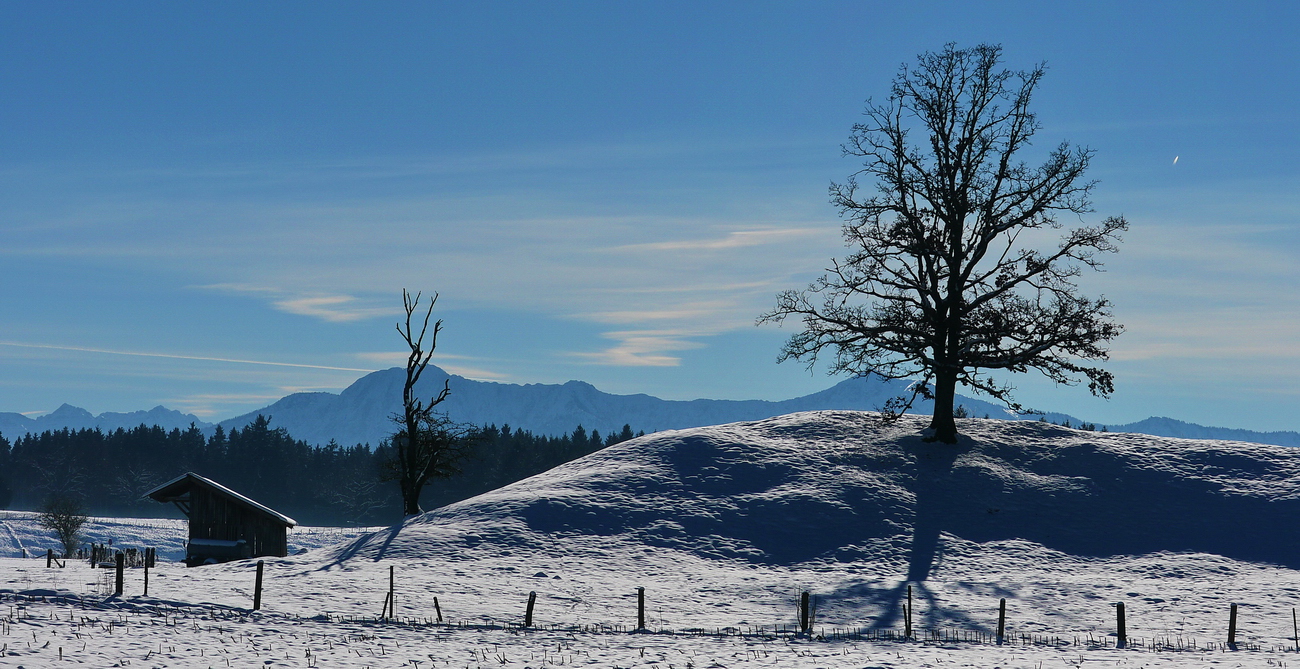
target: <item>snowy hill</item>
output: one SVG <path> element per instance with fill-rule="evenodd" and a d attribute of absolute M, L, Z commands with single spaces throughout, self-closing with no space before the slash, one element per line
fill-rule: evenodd
<path fill-rule="evenodd" d="M 1144 666 L 1282 666 L 1293 656 L 1291 607 L 1300 603 L 1300 540 L 1287 530 L 1300 508 L 1300 450 L 1275 446 L 1078 431 L 1043 423 L 964 419 L 957 447 L 921 442 L 922 417 L 883 427 L 867 412 L 826 411 L 654 434 L 616 445 L 534 477 L 342 543 L 285 558 L 265 558 L 266 591 L 260 612 L 249 612 L 257 563 L 252 559 L 193 570 L 166 562 L 153 572 L 150 596 L 142 596 L 139 572 L 129 573 L 124 595 L 114 595 L 107 579 L 78 562 L 47 570 L 43 560 L 2 559 L 0 591 L 23 593 L 29 627 L 17 628 L 9 652 L 30 667 L 62 667 L 68 660 L 109 667 L 116 656 L 152 659 L 162 666 L 210 666 L 218 653 L 233 666 L 255 666 L 306 657 L 324 666 L 365 667 L 428 661 L 431 666 L 809 666 L 835 668 L 935 666 L 1008 667 L 1107 665 Z M 817 603 L 816 629 L 903 629 L 903 606 L 913 601 L 916 641 L 835 641 L 792 636 L 796 596 L 809 590 Z M 91 634 L 59 599 L 70 598 L 86 616 L 107 609 L 129 634 Z M 645 588 L 647 626 L 660 634 L 624 634 L 636 621 L 637 588 Z M 32 552 L 42 539 L 19 518 L 1 518 Z M 1129 649 L 1114 647 L 1117 602 L 1126 603 Z M 1235 651 L 1224 644 L 1229 603 L 1240 604 Z M 937 641 L 928 634 L 935 629 L 981 634 L 983 641 Z M 1008 644 L 993 644 L 1000 600 L 1006 603 Z M 392 582 L 397 622 L 378 622 Z M 532 630 L 521 630 L 525 601 L 536 599 Z M 115 545 L 146 545 L 140 538 L 117 534 Z"/>
<path fill-rule="evenodd" d="M 873 414 L 858 412 L 805 412 L 758 421 L 661 433 L 622 443 L 507 487 L 415 517 L 395 537 L 384 531 L 338 551 L 349 559 L 411 558 L 427 552 L 458 553 L 479 545 L 536 551 L 570 539 L 670 548 L 702 557 L 787 566 L 819 561 L 905 565 L 911 580 L 924 580 L 937 559 L 941 534 L 975 543 L 1020 540 L 1072 555 L 1101 557 L 1167 551 L 1207 552 L 1239 560 L 1300 566 L 1300 537 L 1282 530 L 1300 515 L 1300 451 L 1279 446 L 1080 431 L 1034 421 L 961 420 L 963 437 L 958 447 L 923 442 L 918 434 L 925 419 L 907 418 L 893 426 L 880 426 Z"/>
<path fill-rule="evenodd" d="M 1300 604 L 1300 538 L 1286 530 L 1300 511 L 1300 451 L 1278 446 L 1079 431 L 1042 423 L 967 419 L 959 446 L 923 443 L 920 417 L 882 428 L 869 413 L 809 412 L 750 422 L 661 433 L 626 442 L 501 489 L 411 518 L 403 524 L 289 561 L 278 570 L 302 592 L 318 593 L 313 603 L 340 602 L 340 611 L 378 601 L 376 588 L 347 601 L 326 586 L 326 575 L 363 583 L 391 565 L 412 582 L 409 609 L 427 611 L 436 593 L 481 620 L 516 621 L 523 593 L 534 590 L 550 620 L 578 624 L 627 618 L 629 594 L 645 585 L 660 611 L 655 620 L 677 628 L 789 623 L 794 593 L 807 588 L 820 598 L 819 617 L 828 626 L 898 627 L 910 588 L 918 598 L 920 626 L 991 630 L 999 598 L 1006 598 L 1017 630 L 1103 637 L 1114 630 L 1114 601 L 1127 601 L 1130 635 L 1223 639 L 1228 602 L 1245 602 L 1237 639 L 1287 644 L 1291 635 L 1290 607 Z M 837 666 L 918 666 L 903 661 L 882 665 L 862 660 Z M 1037 666 L 1004 660 L 968 666 Z"/>

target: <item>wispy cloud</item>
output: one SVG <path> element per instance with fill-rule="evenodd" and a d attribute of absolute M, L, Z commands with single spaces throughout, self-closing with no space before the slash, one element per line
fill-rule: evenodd
<path fill-rule="evenodd" d="M 409 357 L 409 352 L 397 351 L 375 351 L 373 352 L 360 352 L 352 355 L 358 359 L 385 368 L 404 365 Z"/>
<path fill-rule="evenodd" d="M 479 368 L 456 365 L 444 365 L 439 366 L 446 372 L 473 380 L 488 381 L 504 381 L 512 379 L 512 375 Z"/>
<path fill-rule="evenodd" d="M 393 308 L 369 307 L 357 306 L 357 298 L 345 295 L 330 295 L 315 297 L 304 297 L 274 301 L 274 305 L 277 309 L 293 314 L 314 317 L 330 322 L 349 322 L 381 316 L 399 314 L 400 312 Z"/>
<path fill-rule="evenodd" d="M 678 321 L 687 322 L 711 319 L 723 309 L 730 305 L 716 301 L 716 303 L 691 305 L 677 308 L 605 311 L 580 314 L 582 318 L 602 323 L 623 324 L 670 321 Z"/>
<path fill-rule="evenodd" d="M 671 330 L 610 331 L 602 335 L 607 338 L 618 340 L 618 344 L 605 350 L 594 352 L 575 352 L 568 355 L 596 364 L 614 366 L 655 367 L 675 367 L 680 365 L 681 361 L 679 357 L 665 354 L 669 352 L 701 348 L 701 344 L 685 339 L 687 333 Z"/>
<path fill-rule="evenodd" d="M 706 251 L 750 247 L 783 242 L 802 237 L 809 237 L 827 234 L 825 228 L 787 228 L 734 231 L 722 238 L 696 239 L 643 243 L 618 246 L 617 250 L 630 251 Z"/>
<path fill-rule="evenodd" d="M 54 345 L 4 341 L 0 341 L 0 346 L 21 348 L 64 351 L 151 358 L 215 362 L 245 365 L 252 365 L 354 372 L 370 372 L 374 369 L 355 368 L 312 364 L 219 357 L 152 352 L 115 350 L 91 347 Z"/>
<path fill-rule="evenodd" d="M 745 292 L 752 292 L 758 290 L 767 291 L 780 284 L 774 278 L 765 280 L 745 282 L 716 284 L 696 284 L 678 285 L 603 287 L 588 288 L 586 292 L 597 293 L 613 293 L 638 295 L 643 294 L 674 294 L 698 292 L 726 293 Z"/>
<path fill-rule="evenodd" d="M 457 375 L 476 380 L 500 381 L 512 378 L 511 374 L 494 371 L 480 367 L 457 364 L 448 364 L 443 361 L 469 361 L 479 359 L 472 356 L 434 353 L 431 357 L 432 362 L 448 373 Z M 396 351 L 378 351 L 374 352 L 361 352 L 353 355 L 357 358 L 384 367 L 400 367 L 405 365 L 409 356 L 409 352 Z"/>
<path fill-rule="evenodd" d="M 1122 314 L 1122 319 L 1129 331 L 1115 343 L 1112 358 L 1116 360 L 1193 359 L 1204 362 L 1253 359 L 1272 366 L 1275 371 L 1292 368 L 1300 361 L 1300 350 L 1293 345 L 1300 337 L 1300 325 L 1293 317 L 1296 305 L 1292 304 L 1280 310 L 1270 306 L 1218 308 L 1204 306 L 1173 311 Z"/>
<path fill-rule="evenodd" d="M 195 415 L 206 420 L 212 419 L 221 414 L 226 407 L 268 404 L 281 398 L 284 394 L 250 393 L 232 393 L 222 394 L 196 394 L 162 399 L 162 403 L 170 408 Z"/>
<path fill-rule="evenodd" d="M 373 351 L 371 352 L 360 352 L 353 354 L 357 359 L 383 365 L 404 365 L 410 352 L 402 351 Z M 472 356 L 449 354 L 434 352 L 431 360 L 471 360 L 476 358 Z"/>
<path fill-rule="evenodd" d="M 196 286 L 194 288 L 234 293 L 259 294 L 277 295 L 283 292 L 278 289 L 268 286 L 244 283 L 228 282 Z"/>
<path fill-rule="evenodd" d="M 275 309 L 288 313 L 316 318 L 329 322 L 350 322 L 382 316 L 400 315 L 400 310 L 394 307 L 369 306 L 355 296 L 343 294 L 319 294 L 307 295 L 295 294 L 290 290 L 262 284 L 227 282 L 196 286 L 200 289 L 257 296 L 269 299 Z"/>

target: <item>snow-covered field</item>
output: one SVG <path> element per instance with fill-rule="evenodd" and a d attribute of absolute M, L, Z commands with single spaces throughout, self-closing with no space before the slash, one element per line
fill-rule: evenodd
<path fill-rule="evenodd" d="M 335 667 L 827 667 L 1300 666 L 1293 639 L 1292 607 L 1300 606 L 1300 540 L 1291 529 L 1300 513 L 1300 451 L 1281 447 L 1075 431 L 1046 424 L 962 420 L 965 439 L 956 447 L 922 443 L 917 419 L 884 428 L 863 412 L 809 412 L 761 421 L 656 434 L 613 447 L 528 480 L 373 532 L 304 527 L 289 542 L 307 553 L 267 561 L 262 611 L 250 612 L 255 561 L 189 569 L 168 561 L 150 572 L 149 597 L 144 597 L 142 569 L 128 571 L 123 597 L 115 597 L 105 571 L 80 563 L 46 570 L 44 559 L 0 558 L 0 666 Z M 91 531 L 119 546 L 158 546 L 161 557 L 179 558 L 183 522 L 101 519 Z M 0 529 L 0 552 L 22 543 L 30 555 L 53 543 L 26 514 L 9 513 Z M 901 630 L 908 585 L 914 593 L 917 641 L 844 637 L 845 630 Z M 818 600 L 814 638 L 793 635 L 798 592 L 807 590 Z M 990 644 L 1000 598 L 1007 599 L 1009 644 Z M 1115 649 L 1115 603 L 1125 603 L 1130 648 Z M 378 621 L 392 568 L 397 599 L 396 620 Z M 645 587 L 649 633 L 635 633 L 637 587 Z M 1225 648 L 1230 604 L 1239 604 L 1238 651 Z M 520 629 L 529 592 L 537 592 L 533 630 Z"/>

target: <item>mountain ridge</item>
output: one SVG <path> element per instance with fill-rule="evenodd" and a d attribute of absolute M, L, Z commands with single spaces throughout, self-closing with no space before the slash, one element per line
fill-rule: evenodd
<path fill-rule="evenodd" d="M 157 405 L 153 409 L 122 413 L 116 412 L 105 412 L 95 415 L 84 409 L 64 403 L 52 412 L 33 418 L 14 412 L 0 412 L 0 434 L 10 439 L 29 433 L 39 433 L 49 430 L 73 429 L 99 429 L 106 432 L 118 429 L 131 429 L 142 424 L 151 426 L 156 425 L 168 430 L 175 428 L 185 429 L 192 424 L 209 431 L 216 425 L 202 421 L 196 416 Z"/>
<path fill-rule="evenodd" d="M 607 434 L 621 430 L 624 424 L 647 432 L 692 428 L 815 410 L 876 410 L 886 399 L 905 393 L 908 382 L 866 377 L 849 378 L 821 391 L 785 400 L 666 400 L 642 393 L 626 395 L 606 393 L 587 382 L 572 380 L 562 384 L 513 384 L 466 379 L 430 365 L 417 390 L 424 396 L 434 395 L 444 382 L 451 384 L 452 394 L 442 407 L 453 419 L 467 423 L 505 425 L 547 435 L 566 434 L 578 425 Z M 0 412 L 0 434 L 12 440 L 24 434 L 63 429 L 130 429 L 143 424 L 170 430 L 196 426 L 209 435 L 219 424 L 223 429 L 242 428 L 261 414 L 271 417 L 273 426 L 286 428 L 293 437 L 321 446 L 332 440 L 342 445 L 377 444 L 395 429 L 390 418 L 399 409 L 404 369 L 392 368 L 366 374 L 338 393 L 310 392 L 292 393 L 260 409 L 214 423 L 159 405 L 147 411 L 93 413 L 65 403 L 53 412 L 34 418 L 11 412 Z M 1156 415 L 1133 423 L 1103 426 L 1109 430 L 1170 437 L 1229 440 L 1300 447 L 1300 431 L 1267 432 L 1206 426 Z M 997 404 L 960 395 L 957 402 L 970 416 L 1018 420 L 1038 420 L 1038 416 L 1016 416 Z M 1069 414 L 1048 411 L 1043 417 L 1050 422 L 1080 425 L 1083 421 Z M 932 403 L 919 398 L 911 412 L 925 415 L 932 411 Z"/>

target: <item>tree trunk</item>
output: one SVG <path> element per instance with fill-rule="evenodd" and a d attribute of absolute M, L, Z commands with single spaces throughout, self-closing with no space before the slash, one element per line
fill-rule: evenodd
<path fill-rule="evenodd" d="M 404 516 L 413 516 L 422 514 L 423 511 L 419 504 L 418 499 L 408 497 L 404 499 Z"/>
<path fill-rule="evenodd" d="M 934 430 L 934 434 L 928 440 L 951 444 L 956 444 L 958 433 L 953 415 L 955 398 L 956 372 L 940 369 L 935 377 L 934 398 L 934 411 L 930 427 Z"/>
<path fill-rule="evenodd" d="M 403 513 L 406 517 L 423 514 L 423 510 L 420 506 L 419 502 L 420 492 L 420 487 L 413 482 L 408 480 L 401 481 L 401 489 L 403 504 Z"/>

